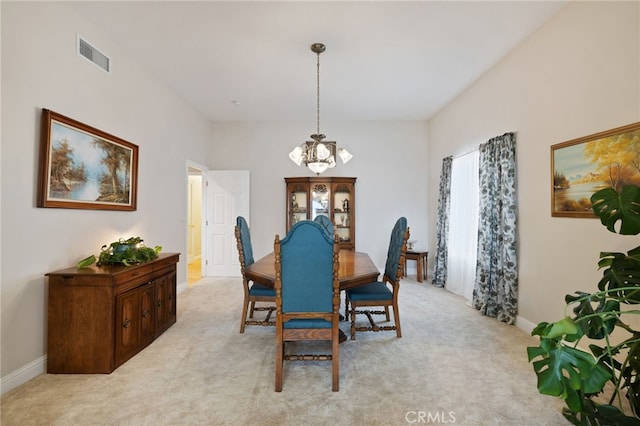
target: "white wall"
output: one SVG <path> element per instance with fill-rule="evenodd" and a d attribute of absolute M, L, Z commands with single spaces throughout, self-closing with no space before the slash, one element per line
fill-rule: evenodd
<path fill-rule="evenodd" d="M 188 159 L 206 163 L 211 135 L 210 123 L 173 95 L 86 21 L 63 3 L 35 2 L 1 2 L 2 18 L 2 164 L 1 335 L 1 372 L 3 393 L 42 370 L 46 351 L 47 305 L 47 286 L 44 273 L 74 265 L 81 258 L 98 253 L 101 246 L 122 237 L 142 236 L 149 245 L 162 245 L 165 252 L 179 252 L 183 254 L 178 272 L 178 283 L 186 283 L 186 223 L 187 187 L 186 164 Z M 127 212 L 36 208 L 40 111 L 47 108 L 127 140 L 139 146 L 139 175 L 137 212 Z M 108 75 L 75 53 L 77 32 L 112 58 L 113 72 Z"/>
<path fill-rule="evenodd" d="M 427 153 L 426 124 L 417 122 L 385 122 L 322 123 L 321 129 L 328 139 L 337 141 L 338 146 L 347 148 L 355 157 L 345 166 L 338 159 L 338 165 L 322 175 L 356 177 L 356 250 L 368 252 L 378 267 L 384 267 L 391 229 L 399 216 L 406 216 L 411 230 L 411 238 L 419 241 L 417 246 L 427 248 L 429 223 L 425 220 L 427 216 Z M 251 171 L 251 226 L 254 255 L 259 257 L 273 250 L 274 234 L 284 235 L 286 222 L 284 177 L 301 176 L 315 176 L 308 169 L 296 166 L 288 157 L 289 151 L 309 138 L 315 129 L 312 116 L 309 123 L 214 123 L 214 135 L 216 149 L 210 162 L 215 169 L 247 169 Z"/>
<path fill-rule="evenodd" d="M 429 223 L 435 223 L 437 186 L 442 158 L 448 155 L 457 155 L 508 131 L 517 131 L 519 214 L 519 312 L 518 325 L 526 329 L 541 321 L 551 321 L 563 318 L 564 296 L 577 290 L 594 291 L 601 274 L 597 269 L 599 251 L 626 251 L 638 245 L 638 237 L 623 237 L 608 232 L 597 219 L 552 218 L 550 212 L 550 145 L 634 122 L 640 121 L 640 2 L 571 2 L 538 31 L 430 121 L 430 160 L 429 164 L 430 194 Z M 435 245 L 435 229 L 430 226 L 431 244 Z"/>

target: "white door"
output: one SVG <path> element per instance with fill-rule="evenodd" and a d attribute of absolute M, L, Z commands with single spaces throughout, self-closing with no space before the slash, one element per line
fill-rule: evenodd
<path fill-rule="evenodd" d="M 249 171 L 208 171 L 206 186 L 206 251 L 205 272 L 207 276 L 241 276 L 234 230 L 237 216 L 244 216 L 249 224 L 250 182 Z"/>

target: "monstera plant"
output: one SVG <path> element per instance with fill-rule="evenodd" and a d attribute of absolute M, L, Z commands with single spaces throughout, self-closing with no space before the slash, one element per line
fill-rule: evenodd
<path fill-rule="evenodd" d="M 565 318 L 552 323 L 542 322 L 535 327 L 531 334 L 539 337 L 539 346 L 527 348 L 528 355 L 538 379 L 537 386 L 540 393 L 561 398 L 567 403 L 562 414 L 575 425 L 640 425 L 640 333 L 632 324 L 640 322 L 640 317 L 632 318 L 640 312 L 640 246 L 625 253 L 601 252 L 598 267 L 604 272 L 594 293 L 578 292 L 566 296 Z M 636 235 L 640 233 L 640 187 L 631 185 L 617 191 L 609 187 L 597 192 L 591 197 L 592 209 L 609 231 L 623 235 Z"/>

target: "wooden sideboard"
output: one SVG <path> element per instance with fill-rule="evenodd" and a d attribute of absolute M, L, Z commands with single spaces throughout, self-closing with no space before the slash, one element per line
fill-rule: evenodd
<path fill-rule="evenodd" d="M 176 266 L 179 260 L 179 253 L 161 253 L 158 258 L 146 263 L 132 266 L 92 266 L 79 269 L 74 267 L 46 274 L 49 281 L 48 314 L 47 373 L 110 373 L 144 348 L 176 322 Z"/>

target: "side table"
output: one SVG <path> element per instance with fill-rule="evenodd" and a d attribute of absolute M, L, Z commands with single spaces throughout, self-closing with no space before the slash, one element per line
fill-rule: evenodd
<path fill-rule="evenodd" d="M 420 282 L 427 279 L 427 265 L 428 251 L 419 251 L 407 250 L 405 256 L 405 263 L 404 267 L 406 276 L 406 260 L 413 260 L 417 262 L 417 281 Z"/>

